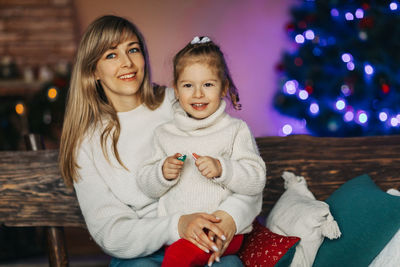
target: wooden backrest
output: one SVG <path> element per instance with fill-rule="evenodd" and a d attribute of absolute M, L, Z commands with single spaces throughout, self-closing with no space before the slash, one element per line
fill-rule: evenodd
<path fill-rule="evenodd" d="M 310 189 L 318 199 L 324 200 L 337 188 L 346 181 L 356 176 L 366 173 L 384 190 L 391 188 L 400 188 L 400 136 L 359 137 L 355 138 L 322 138 L 307 136 L 289 136 L 287 137 L 265 137 L 256 139 L 260 152 L 266 163 L 268 181 L 264 193 L 264 202 L 262 215 L 267 215 L 273 205 L 284 191 L 281 175 L 284 170 L 291 171 L 306 178 Z M 84 227 L 84 222 L 73 190 L 66 188 L 60 176 L 57 164 L 57 150 L 42 150 L 40 151 L 0 151 L 0 223 L 10 226 L 75 226 Z"/>
<path fill-rule="evenodd" d="M 301 135 L 284 137 L 276 137 L 258 138 L 257 141 L 261 155 L 267 164 L 267 185 L 264 191 L 264 199 L 262 215 L 266 216 L 284 191 L 281 175 L 283 171 L 290 171 L 306 178 L 310 190 L 318 200 L 325 200 L 341 185 L 350 179 L 365 173 L 369 175 L 382 190 L 386 190 L 390 188 L 400 188 L 400 136 L 385 136 L 342 138 L 313 137 Z"/>
<path fill-rule="evenodd" d="M 74 191 L 66 188 L 59 172 L 57 160 L 58 152 L 55 150 L 40 150 L 36 151 L 0 151 L 0 224 L 3 223 L 7 226 L 48 226 L 83 227 L 85 226 Z"/>

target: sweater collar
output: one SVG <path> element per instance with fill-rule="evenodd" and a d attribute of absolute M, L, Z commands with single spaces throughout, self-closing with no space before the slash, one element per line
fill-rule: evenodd
<path fill-rule="evenodd" d="M 207 128 L 213 125 L 218 121 L 224 117 L 226 113 L 224 112 L 226 107 L 226 102 L 222 99 L 217 110 L 207 118 L 201 119 L 199 120 L 189 117 L 187 113 L 183 110 L 178 101 L 175 102 L 173 106 L 174 112 L 174 117 L 175 123 L 178 128 L 183 131 L 193 131 L 202 129 Z"/>

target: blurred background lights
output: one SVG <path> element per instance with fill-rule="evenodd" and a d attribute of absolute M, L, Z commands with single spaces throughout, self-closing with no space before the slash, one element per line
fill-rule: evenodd
<path fill-rule="evenodd" d="M 54 101 L 57 97 L 58 93 L 56 88 L 52 87 L 54 88 L 49 88 L 47 92 L 47 97 L 50 99 L 48 100 Z"/>
<path fill-rule="evenodd" d="M 350 61 L 350 62 L 347 63 L 346 66 L 349 71 L 351 71 L 355 69 L 355 64 L 354 63 Z"/>
<path fill-rule="evenodd" d="M 17 103 L 15 107 L 15 110 L 18 115 L 23 115 L 25 112 L 25 108 L 23 104 L 21 103 Z"/>
<path fill-rule="evenodd" d="M 314 103 L 311 104 L 309 108 L 309 110 L 311 113 L 312 114 L 317 115 L 319 112 L 319 106 L 318 104 L 314 102 Z"/>
<path fill-rule="evenodd" d="M 315 35 L 313 31 L 311 30 L 307 30 L 304 35 L 306 36 L 304 37 L 308 40 L 313 40 L 315 37 Z"/>
<path fill-rule="evenodd" d="M 389 85 L 385 84 L 382 84 L 381 86 L 382 92 L 386 94 L 390 92 L 390 89 Z"/>
<path fill-rule="evenodd" d="M 371 75 L 375 72 L 374 71 L 373 67 L 369 64 L 365 64 L 364 69 L 364 70 L 367 75 Z"/>
<path fill-rule="evenodd" d="M 351 93 L 351 91 L 348 85 L 345 84 L 341 86 L 341 92 L 342 92 L 344 96 L 349 96 Z"/>
<path fill-rule="evenodd" d="M 293 129 L 291 125 L 290 124 L 286 124 L 282 127 L 282 131 L 284 135 L 290 135 L 292 133 Z"/>
<path fill-rule="evenodd" d="M 315 47 L 312 52 L 314 52 L 312 53 L 316 56 L 320 56 L 322 54 L 322 50 L 320 48 L 316 47 Z"/>
<path fill-rule="evenodd" d="M 380 111 L 379 116 L 380 121 L 384 122 L 385 121 L 388 119 L 388 116 L 386 112 L 381 112 Z"/>
<path fill-rule="evenodd" d="M 330 120 L 327 126 L 328 129 L 332 132 L 334 132 L 338 130 L 338 126 L 337 122 L 332 120 L 331 122 Z"/>
<path fill-rule="evenodd" d="M 295 39 L 296 43 L 300 44 L 304 43 L 305 39 L 303 35 L 299 34 L 295 36 Z"/>
<path fill-rule="evenodd" d="M 308 99 L 309 94 L 308 93 L 306 90 L 300 90 L 299 93 L 299 97 L 301 100 L 305 100 Z"/>
<path fill-rule="evenodd" d="M 290 80 L 286 82 L 284 86 L 284 92 L 286 92 L 286 93 L 291 95 L 295 94 L 297 89 L 298 83 L 296 80 Z"/>
<path fill-rule="evenodd" d="M 366 32 L 362 31 L 360 31 L 359 34 L 359 38 L 364 41 L 366 41 L 368 38 L 368 36 Z"/>
<path fill-rule="evenodd" d="M 343 53 L 345 54 L 342 54 L 341 59 L 342 57 L 342 61 L 346 63 L 351 61 L 352 59 L 352 58 L 351 54 L 347 53 Z"/>
<path fill-rule="evenodd" d="M 356 18 L 361 19 L 364 17 L 364 11 L 360 8 L 358 8 L 355 13 Z"/>
<path fill-rule="evenodd" d="M 298 119 L 305 119 L 308 123 L 303 129 L 316 136 L 359 136 L 400 134 L 400 84 L 398 52 L 393 43 L 399 43 L 400 34 L 395 25 L 400 25 L 400 0 L 378 1 L 363 0 L 359 1 L 315 1 L 310 4 L 307 0 L 303 0 L 303 5 L 294 7 L 292 19 L 286 28 L 292 44 L 282 58 L 280 72 L 276 97 L 274 101 L 275 108 L 283 114 Z M 279 134 L 283 135 L 282 128 L 284 124 L 291 124 L 294 133 L 298 135 L 301 131 L 295 121 L 284 121 L 278 126 Z"/>
<path fill-rule="evenodd" d="M 349 122 L 353 120 L 354 118 L 354 113 L 351 111 L 347 111 L 344 115 L 344 120 L 347 122 Z"/>
<path fill-rule="evenodd" d="M 296 57 L 294 61 L 295 65 L 298 66 L 302 66 L 303 62 L 303 61 L 300 57 Z"/>
<path fill-rule="evenodd" d="M 350 12 L 346 12 L 345 15 L 346 20 L 350 21 L 354 20 L 354 15 Z"/>
<path fill-rule="evenodd" d="M 359 111 L 357 115 L 357 117 L 358 121 L 362 124 L 365 124 L 368 120 L 368 116 L 365 111 Z"/>
<path fill-rule="evenodd" d="M 331 9 L 331 10 L 330 14 L 331 12 L 331 16 L 336 17 L 340 16 L 339 15 L 339 11 L 335 8 Z"/>
<path fill-rule="evenodd" d="M 336 102 L 335 106 L 337 110 L 343 110 L 346 106 L 346 104 L 344 100 L 340 99 Z"/>
<path fill-rule="evenodd" d="M 336 42 L 336 38 L 332 36 L 328 37 L 328 40 L 327 41 L 329 45 L 334 45 Z"/>
<path fill-rule="evenodd" d="M 399 120 L 398 122 L 397 118 L 391 118 L 391 121 L 390 122 L 392 127 L 397 127 L 399 124 Z"/>
<path fill-rule="evenodd" d="M 324 38 L 320 38 L 319 41 L 320 46 L 323 47 L 328 45 L 328 43 L 326 39 Z"/>

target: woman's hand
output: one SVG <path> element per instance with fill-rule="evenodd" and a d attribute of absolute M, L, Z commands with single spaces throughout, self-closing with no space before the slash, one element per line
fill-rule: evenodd
<path fill-rule="evenodd" d="M 205 213 L 193 213 L 195 214 L 182 215 L 179 220 L 178 225 L 178 230 L 180 237 L 188 240 L 194 244 L 207 253 L 218 250 L 216 245 L 207 235 L 204 230 L 206 229 L 210 232 L 212 232 L 218 237 L 223 240 L 226 239 L 224 233 L 218 225 L 216 224 L 221 222 L 221 219 L 213 215 Z"/>
<path fill-rule="evenodd" d="M 216 234 L 210 231 L 207 237 L 211 240 L 215 240 L 216 246 L 217 244 L 218 251 L 214 251 L 212 255 L 210 257 L 208 263 L 209 266 L 215 261 L 219 262 L 220 258 L 220 257 L 225 251 L 229 245 L 233 238 L 236 233 L 236 225 L 233 219 L 229 214 L 224 211 L 219 210 L 217 211 L 212 214 L 221 219 L 221 221 L 215 224 L 220 228 L 223 229 L 223 230 L 225 234 L 226 240 L 224 240 L 214 235 Z"/>

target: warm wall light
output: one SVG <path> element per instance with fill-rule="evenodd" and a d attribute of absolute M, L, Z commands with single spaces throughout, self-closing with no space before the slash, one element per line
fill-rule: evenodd
<path fill-rule="evenodd" d="M 47 95 L 50 101 L 54 101 L 56 98 L 58 94 L 57 89 L 55 88 L 50 88 L 47 93 Z"/>
<path fill-rule="evenodd" d="M 23 104 L 22 103 L 18 103 L 17 105 L 16 103 L 15 110 L 18 115 L 23 115 L 25 111 L 25 108 Z"/>

